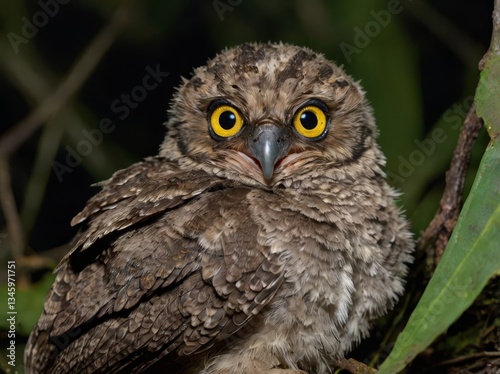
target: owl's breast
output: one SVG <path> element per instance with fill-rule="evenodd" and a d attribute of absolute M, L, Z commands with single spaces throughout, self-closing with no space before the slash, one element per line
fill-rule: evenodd
<path fill-rule="evenodd" d="M 177 230 L 180 235 L 197 240 L 203 250 L 201 263 L 203 278 L 215 286 L 222 296 L 230 293 L 233 287 L 243 287 L 244 281 L 235 281 L 248 275 L 249 294 L 270 282 L 280 282 L 279 287 L 259 313 L 254 326 L 261 326 L 248 344 L 254 346 L 262 339 L 270 350 L 283 351 L 293 346 L 306 357 L 312 357 L 322 351 L 341 353 L 349 349 L 352 343 L 368 331 L 368 321 L 393 302 L 394 292 L 400 286 L 389 265 L 384 266 L 384 260 L 391 252 L 390 242 L 396 233 L 389 231 L 380 212 L 378 220 L 372 220 L 373 214 L 370 210 L 354 209 L 356 198 L 344 200 L 332 194 L 310 195 L 284 191 L 268 191 L 242 186 L 206 193 L 170 214 L 169 224 Z M 259 278 L 263 268 L 272 270 L 255 284 L 253 279 Z M 223 273 L 225 283 L 218 288 Z M 313 368 L 311 372 L 322 372 Z M 215 259 L 214 254 L 221 254 Z"/>
<path fill-rule="evenodd" d="M 351 250 L 356 241 L 352 238 L 355 225 L 349 228 L 345 225 L 340 225 L 334 221 L 341 217 L 335 214 L 335 207 L 329 206 L 322 197 L 289 195 L 271 193 L 260 191 L 253 191 L 248 194 L 250 216 L 260 226 L 256 240 L 266 248 L 270 254 L 278 255 L 280 260 L 286 262 L 285 271 L 285 283 L 281 293 L 283 297 L 300 297 L 310 308 L 323 308 L 340 321 L 345 321 L 353 292 L 356 262 Z"/>

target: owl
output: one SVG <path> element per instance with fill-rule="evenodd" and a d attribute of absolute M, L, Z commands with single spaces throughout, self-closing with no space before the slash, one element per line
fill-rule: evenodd
<path fill-rule="evenodd" d="M 406 220 L 395 202 L 399 194 L 386 183 L 383 168 L 385 159 L 376 141 L 377 131 L 371 109 L 362 88 L 337 65 L 309 49 L 285 44 L 248 43 L 222 52 L 182 82 L 171 101 L 166 137 L 157 155 L 115 173 L 71 222 L 81 226 L 71 249 L 56 269 L 57 276 L 46 300 L 42 314 L 29 339 L 25 353 L 26 373 L 152 373 L 253 374 L 332 373 L 334 362 L 368 334 L 372 321 L 392 308 L 404 290 L 404 281 L 414 244 Z"/>

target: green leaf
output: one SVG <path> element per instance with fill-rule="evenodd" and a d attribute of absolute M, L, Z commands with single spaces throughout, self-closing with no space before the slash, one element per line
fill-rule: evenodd
<path fill-rule="evenodd" d="M 498 138 L 500 131 L 500 110 L 497 104 L 500 93 L 500 57 L 491 58 L 482 73 L 476 93 L 477 111 L 484 121 L 491 140 L 484 154 L 470 194 L 465 203 L 454 231 L 440 263 L 405 328 L 399 336 L 392 352 L 380 368 L 379 374 L 399 372 L 442 333 L 471 305 L 493 275 L 500 274 L 500 262 L 498 236 L 500 229 L 500 142 Z"/>

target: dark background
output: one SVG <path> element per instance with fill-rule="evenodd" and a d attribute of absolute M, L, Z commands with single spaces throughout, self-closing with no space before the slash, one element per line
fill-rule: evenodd
<path fill-rule="evenodd" d="M 307 46 L 342 65 L 349 74 L 361 81 L 374 108 L 380 131 L 380 143 L 388 159 L 387 169 L 391 183 L 403 192 L 401 202 L 412 222 L 416 235 L 425 228 L 436 211 L 444 185 L 444 177 L 459 131 L 458 127 L 468 110 L 479 76 L 477 64 L 489 46 L 493 1 L 438 0 L 434 1 L 391 1 L 261 0 L 169 1 L 149 0 L 130 2 L 108 0 L 22 1 L 1 2 L 0 14 L 0 139 L 13 129 L 61 84 L 92 40 L 107 25 L 116 9 L 131 4 L 131 17 L 81 88 L 63 104 L 62 110 L 50 116 L 7 157 L 12 186 L 26 241 L 25 255 L 41 253 L 56 261 L 76 231 L 68 224 L 97 190 L 89 185 L 110 176 L 115 171 L 156 153 L 164 135 L 169 101 L 180 80 L 223 48 L 250 41 L 279 41 Z M 157 65 L 169 75 L 122 119 L 111 104 L 141 85 L 149 66 L 154 70 Z M 85 133 L 99 128 L 99 123 L 107 117 L 112 121 L 113 130 L 102 134 L 102 139 L 78 165 L 58 178 L 53 163 L 66 164 L 69 146 L 74 150 L 86 140 Z M 47 4 L 51 4 L 53 13 L 31 38 L 22 31 L 26 21 L 33 22 Z M 467 186 L 471 183 L 488 139 L 484 130 L 475 146 Z M 4 216 L 0 215 L 0 259 L 5 260 L 11 256 L 12 247 L 7 234 Z M 22 281 L 28 287 L 38 280 L 46 266 L 32 265 Z M 443 130 L 445 141 L 432 140 L 432 131 L 435 127 Z M 12 43 L 18 37 L 26 38 L 21 44 Z M 388 8 L 401 10 L 391 14 Z"/>

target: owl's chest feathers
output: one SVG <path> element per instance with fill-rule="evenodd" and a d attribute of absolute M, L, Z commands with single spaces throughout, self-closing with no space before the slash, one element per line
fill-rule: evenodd
<path fill-rule="evenodd" d="M 347 202 L 345 209 L 339 202 L 338 197 L 324 193 L 315 195 L 289 193 L 271 194 L 253 191 L 248 196 L 249 202 L 249 216 L 259 223 L 258 242 L 264 244 L 270 254 L 278 255 L 283 264 L 284 282 L 274 298 L 263 312 L 264 320 L 260 333 L 256 335 L 251 347 L 259 346 L 262 341 L 266 351 L 280 352 L 284 360 L 291 362 L 302 361 L 307 368 L 307 362 L 321 362 L 343 352 L 346 348 L 344 339 L 352 339 L 350 330 L 357 331 L 348 326 L 348 322 L 355 325 L 358 317 L 355 312 L 354 292 L 360 281 L 368 272 L 370 260 L 364 261 L 355 254 L 360 246 L 367 245 L 361 239 L 352 237 L 357 229 L 361 237 L 367 237 L 362 231 L 365 218 L 362 214 L 350 214 L 347 220 L 344 210 L 350 211 Z M 318 366 L 310 366 L 311 372 L 327 372 L 326 366 L 322 369 Z"/>
<path fill-rule="evenodd" d="M 358 271 L 356 262 L 344 248 L 337 247 L 335 243 L 324 243 L 322 238 L 306 238 L 305 240 L 295 237 L 296 241 L 291 241 L 288 245 L 281 243 L 286 253 L 282 258 L 286 258 L 285 271 L 285 281 L 277 297 L 285 300 L 284 309 L 288 310 L 295 319 L 291 325 L 303 327 L 307 331 L 318 333 L 317 328 L 323 328 L 320 326 L 313 326 L 313 321 L 321 320 L 327 325 L 341 325 L 346 322 L 352 303 L 352 297 L 355 287 L 355 280 Z M 336 229 L 334 225 L 332 231 Z"/>
<path fill-rule="evenodd" d="M 363 230 L 365 217 L 361 214 L 349 214 L 349 204 L 339 205 L 339 197 L 324 192 L 316 195 L 310 194 L 288 193 L 270 195 L 254 192 L 249 195 L 252 202 L 250 211 L 260 225 L 258 241 L 266 245 L 270 253 L 279 255 L 281 260 L 285 262 L 284 268 L 285 282 L 277 296 L 284 299 L 284 308 L 291 311 L 296 311 L 296 322 L 306 327 L 310 325 L 313 315 L 321 314 L 327 324 L 345 324 L 352 305 L 352 295 L 360 273 L 368 273 L 373 265 L 371 259 L 361 259 L 358 253 L 361 247 L 366 247 L 368 243 L 363 238 L 371 238 Z M 357 230 L 360 237 L 353 237 Z M 263 211 L 264 203 L 267 208 Z"/>

